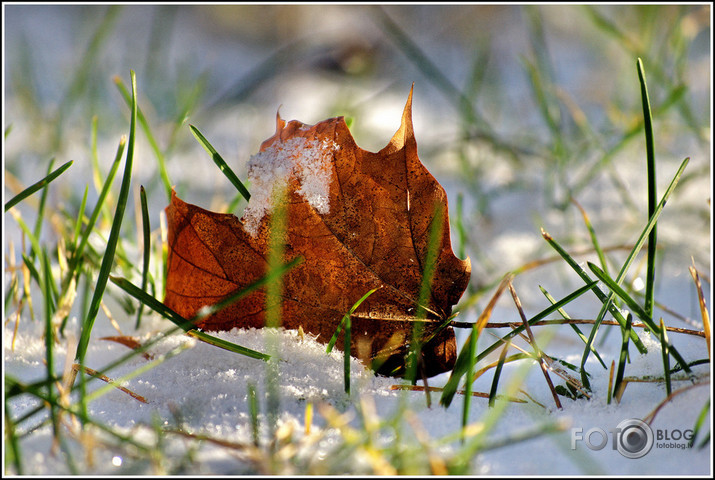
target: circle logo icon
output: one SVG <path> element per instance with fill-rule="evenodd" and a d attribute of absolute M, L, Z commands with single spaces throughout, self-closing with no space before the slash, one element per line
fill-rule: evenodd
<path fill-rule="evenodd" d="M 616 442 L 618 451 L 626 458 L 635 459 L 645 456 L 652 448 L 654 441 L 654 436 L 652 431 L 648 424 L 638 419 L 628 419 L 619 423 L 616 430 L 617 434 Z"/>

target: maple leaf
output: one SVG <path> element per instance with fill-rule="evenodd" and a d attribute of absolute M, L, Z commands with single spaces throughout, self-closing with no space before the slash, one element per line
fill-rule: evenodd
<path fill-rule="evenodd" d="M 165 304 L 186 318 L 192 317 L 201 307 L 215 303 L 267 274 L 273 183 L 285 182 L 287 221 L 283 255 L 286 263 L 301 255 L 304 261 L 283 275 L 282 326 L 315 334 L 320 342 L 328 342 L 344 315 L 369 290 L 378 288 L 351 316 L 351 353 L 368 365 L 377 360 L 377 373 L 399 376 L 405 373 L 405 356 L 411 340 L 428 253 L 430 232 L 436 217 L 444 223 L 434 257 L 431 291 L 423 307 L 422 350 L 418 362 L 421 375 L 432 376 L 452 369 L 457 354 L 453 329 L 445 325 L 468 282 L 471 270 L 470 259 L 460 260 L 452 253 L 445 191 L 418 159 L 412 121 L 412 90 L 402 114 L 401 125 L 386 147 L 374 154 L 357 146 L 342 116 L 310 126 L 297 121 L 285 122 L 277 115 L 276 134 L 264 142 L 248 164 L 252 195 L 241 220 L 231 214 L 214 213 L 185 202 L 172 193 L 171 204 L 167 207 L 169 252 Z M 265 326 L 266 291 L 260 288 L 197 324 L 206 331 Z"/>

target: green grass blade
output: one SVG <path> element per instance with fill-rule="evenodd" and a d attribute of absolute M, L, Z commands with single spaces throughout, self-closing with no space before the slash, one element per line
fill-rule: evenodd
<path fill-rule="evenodd" d="M 157 160 L 161 180 L 168 199 L 171 199 L 172 182 L 169 177 L 165 157 L 155 138 L 147 121 L 141 109 L 136 108 L 139 122 L 146 136 L 152 150 Z M 133 99 L 120 77 L 115 77 L 114 81 L 117 87 L 128 106 L 132 106 Z"/>
<path fill-rule="evenodd" d="M 14 420 L 11 414 L 8 401 L 8 397 L 6 395 L 4 405 L 5 441 L 4 445 L 6 446 L 5 461 L 14 466 L 15 470 L 14 474 L 22 476 L 24 472 L 22 461 L 23 456 L 20 448 L 20 444 L 18 436 L 16 432 Z M 7 380 L 5 383 L 5 392 L 7 392 Z M 11 473 L 6 470 L 5 474 Z"/>
<path fill-rule="evenodd" d="M 468 241 L 468 237 L 463 220 L 463 196 L 461 192 L 457 195 L 456 210 L 455 227 L 459 241 L 459 246 L 457 252 L 458 258 L 462 259 L 466 258 L 466 254 L 465 247 Z"/>
<path fill-rule="evenodd" d="M 38 271 L 31 259 L 24 253 L 22 254 L 23 262 L 28 269 L 30 273 L 31 278 L 34 279 L 37 284 L 41 286 L 42 282 Z"/>
<path fill-rule="evenodd" d="M 381 287 L 376 288 L 372 289 L 362 296 L 351 308 L 344 316 L 330 340 L 326 348 L 326 353 L 330 353 L 338 339 L 338 336 L 347 318 L 351 317 L 359 306 L 371 295 Z"/>
<path fill-rule="evenodd" d="M 73 161 L 69 161 L 55 170 L 39 181 L 25 189 L 5 203 L 4 211 L 6 212 L 11 208 L 23 200 L 39 190 L 44 188 L 51 182 L 65 171 L 72 165 Z"/>
<path fill-rule="evenodd" d="M 192 319 L 186 319 L 158 300 L 124 278 L 110 277 L 112 282 L 145 305 L 171 321 L 186 332 L 191 332 L 191 335 L 213 345 L 255 358 L 266 360 L 270 357 L 265 354 L 242 347 L 195 330 L 195 323 L 217 312 L 261 287 L 273 281 L 301 262 L 303 258 L 299 257 L 277 269 L 273 269 L 269 274 L 244 288 L 228 296 L 216 304 L 201 308 Z"/>
<path fill-rule="evenodd" d="M 146 192 L 143 186 L 140 186 L 140 197 L 142 218 L 143 246 L 142 286 L 142 290 L 146 292 L 148 278 L 148 274 L 151 250 L 150 239 L 150 225 L 147 201 Z M 138 310 L 135 328 L 138 329 L 140 328 L 142 312 L 143 312 L 143 303 L 141 303 Z"/>
<path fill-rule="evenodd" d="M 225 350 L 259 360 L 268 361 L 271 357 L 268 355 L 236 344 L 208 334 L 202 331 L 193 329 L 188 332 L 189 335 L 198 339 L 206 343 Z"/>
<path fill-rule="evenodd" d="M 86 396 L 86 402 L 92 401 L 100 397 L 113 390 L 118 386 L 156 367 L 171 358 L 191 347 L 186 344 L 181 344 L 147 363 L 141 365 L 120 378 L 114 379 L 103 386 L 98 388 Z M 95 375 L 99 377 L 102 375 Z"/>
<path fill-rule="evenodd" d="M 660 336 L 661 332 L 660 327 L 655 324 L 652 319 L 638 303 L 621 287 L 614 280 L 609 277 L 597 266 L 589 262 L 588 265 L 592 271 L 613 293 L 623 300 L 626 305 L 651 331 L 655 335 Z M 688 373 L 692 373 L 688 364 L 679 353 L 672 344 L 668 343 L 668 347 L 670 352 L 673 356 Z"/>
<path fill-rule="evenodd" d="M 477 364 L 476 359 L 478 339 L 480 332 L 477 323 L 475 323 L 468 341 L 468 355 L 469 361 L 466 373 L 466 378 L 464 388 L 465 392 L 462 413 L 462 432 L 466 427 L 469 420 L 469 415 L 472 393 L 474 366 Z M 462 442 L 463 444 L 465 439 L 462 435 Z"/>
<path fill-rule="evenodd" d="M 43 269 L 43 293 L 45 304 L 45 359 L 47 378 L 54 378 L 54 345 L 55 337 L 52 325 L 52 320 L 54 313 L 54 307 L 52 301 L 51 285 L 53 281 L 50 265 L 50 261 L 44 249 L 40 258 Z M 56 439 L 59 434 L 59 421 L 55 407 L 50 407 L 50 416 L 53 428 L 53 434 Z M 48 398 L 52 399 L 56 398 L 52 382 L 47 385 L 47 394 Z"/>
<path fill-rule="evenodd" d="M 86 185 L 82 200 L 78 211 L 77 218 L 75 223 L 73 239 L 71 249 L 73 256 L 75 251 L 76 252 L 81 232 L 82 223 L 85 217 L 86 205 L 89 187 L 89 185 Z M 68 275 L 72 275 L 69 272 Z"/>
<path fill-rule="evenodd" d="M 131 71 L 132 97 L 130 128 L 125 168 L 114 218 L 106 249 L 99 272 L 97 282 L 88 313 L 83 324 L 80 339 L 75 357 L 81 365 L 84 365 L 84 358 L 88 347 L 92 329 L 100 308 L 100 304 L 111 270 L 118 241 L 122 222 L 129 194 L 133 161 L 135 138 L 137 109 L 136 96 L 136 79 L 134 71 Z"/>
<path fill-rule="evenodd" d="M 258 407 L 258 402 L 256 392 L 256 388 L 253 383 L 249 383 L 247 387 L 248 393 L 249 414 L 251 425 L 252 440 L 255 447 L 259 447 L 259 430 Z"/>
<path fill-rule="evenodd" d="M 417 302 L 415 316 L 418 321 L 426 318 L 429 301 L 431 296 L 439 245 L 443 235 L 445 219 L 445 206 L 436 202 L 433 209 L 433 215 L 430 225 L 428 242 L 422 269 L 422 276 L 419 296 Z M 420 354 L 423 343 L 423 322 L 417 321 L 413 323 L 412 336 L 405 364 L 405 378 L 415 384 L 419 373 L 418 369 Z"/>
<path fill-rule="evenodd" d="M 191 132 L 203 147 L 211 156 L 214 162 L 234 186 L 240 194 L 244 197 L 247 202 L 250 198 L 250 194 L 244 185 L 220 155 L 210 143 L 201 133 L 197 128 L 192 125 L 189 125 Z"/>
<path fill-rule="evenodd" d="M 489 407 L 494 407 L 495 402 L 497 394 L 498 385 L 502 370 L 505 362 L 506 356 L 511 345 L 511 338 L 505 342 L 502 350 L 499 356 L 498 362 L 495 368 L 493 379 L 490 389 L 489 398 L 488 403 Z"/>
<path fill-rule="evenodd" d="M 194 337 L 202 341 L 227 350 L 254 358 L 267 360 L 269 356 L 265 354 L 252 350 L 218 338 L 195 329 L 195 323 L 211 313 L 206 314 L 209 310 L 204 310 L 199 312 L 191 319 L 187 319 L 168 307 L 127 280 L 122 278 L 114 277 L 110 277 L 112 282 L 121 288 L 127 293 L 135 298 L 148 307 L 171 321 L 180 328 Z M 246 288 L 231 296 L 230 300 L 235 301 L 248 293 Z M 249 289 L 252 291 L 260 285 Z"/>
<path fill-rule="evenodd" d="M 130 444 L 145 452 L 150 449 L 137 441 L 130 435 L 123 435 L 115 429 L 94 420 L 88 415 L 77 408 L 64 405 L 55 399 L 50 398 L 41 391 L 32 390 L 28 390 L 26 385 L 14 379 L 8 380 L 6 376 L 6 384 L 9 388 L 33 395 L 39 400 L 45 402 L 58 409 L 76 416 L 84 423 L 93 425 L 112 436 L 116 438 L 123 444 Z"/>
<path fill-rule="evenodd" d="M 599 259 L 599 261 L 603 269 L 607 273 L 609 273 L 608 266 L 605 255 L 601 247 L 599 242 L 594 228 L 586 211 L 576 200 L 572 198 L 572 203 L 574 203 L 581 213 L 586 227 L 588 231 L 595 251 Z"/>
<path fill-rule="evenodd" d="M 18 212 L 15 210 L 11 210 L 11 214 L 14 218 L 21 229 L 27 236 L 30 242 L 32 250 L 34 253 L 34 258 L 42 258 L 42 250 L 39 243 L 38 239 L 34 235 Z M 33 264 L 32 258 L 27 258 L 26 262 L 29 268 L 34 268 L 34 264 L 32 267 L 29 266 Z M 35 278 L 39 279 L 39 275 L 34 275 Z M 38 285 L 42 283 L 38 281 Z"/>
<path fill-rule="evenodd" d="M 470 361 L 468 354 L 469 349 L 463 347 L 458 356 L 451 374 L 443 389 L 439 403 L 448 408 L 457 390 L 462 377 L 466 374 Z M 531 318 L 527 321 L 531 325 L 537 322 L 571 302 L 593 288 L 597 285 L 597 281 L 593 281 L 578 289 L 552 305 L 548 307 Z M 525 329 L 525 325 L 521 324 L 513 328 L 512 331 L 490 346 L 477 356 L 477 363 L 489 355 L 506 341 L 511 339 Z"/>
<path fill-rule="evenodd" d="M 666 390 L 666 396 L 670 395 L 672 391 L 671 378 L 670 373 L 669 342 L 666 329 L 664 323 L 663 319 L 661 317 L 660 322 L 660 327 L 661 331 L 660 338 L 662 357 L 664 369 L 664 374 Z"/>
<path fill-rule="evenodd" d="M 546 232 L 542 229 L 542 234 L 551 247 L 563 258 L 582 279 L 585 282 L 589 283 L 593 282 L 592 280 L 576 261 Z M 607 309 L 620 324 L 622 328 L 625 328 L 626 321 L 619 310 L 612 303 L 610 298 L 601 291 L 596 282 L 591 284 L 593 285 L 593 292 L 604 305 L 604 309 Z M 631 331 L 631 339 L 638 349 L 640 353 L 646 353 L 647 349 L 634 331 Z M 589 343 L 586 348 L 585 357 L 590 352 L 595 330 L 597 330 L 598 324 L 593 327 Z M 599 316 L 602 320 L 604 311 Z"/>
<path fill-rule="evenodd" d="M 40 238 L 42 226 L 44 218 L 45 210 L 45 206 L 49 189 L 47 188 L 43 188 L 41 193 L 39 205 L 37 211 L 37 215 L 35 225 L 33 232 L 36 238 Z M 52 168 L 54 165 L 54 158 L 52 158 L 48 165 L 47 175 L 52 175 Z"/>
<path fill-rule="evenodd" d="M 591 350 L 591 352 L 595 354 L 598 360 L 604 368 L 607 368 L 604 362 L 593 345 L 588 340 L 578 327 L 577 325 L 571 324 L 570 325 L 577 335 Z M 543 294 L 544 294 L 551 304 L 554 304 L 556 301 L 543 287 L 539 286 Z M 564 319 L 570 319 L 570 317 L 563 309 L 559 309 L 558 312 Z"/>
<path fill-rule="evenodd" d="M 648 214 L 649 218 L 653 216 L 657 203 L 656 170 L 653 135 L 652 118 L 650 104 L 642 61 L 638 57 L 637 64 L 637 69 L 640 83 L 643 109 L 644 123 L 647 157 L 648 197 Z M 648 236 L 647 267 L 645 297 L 645 310 L 648 315 L 652 317 L 653 309 L 654 293 L 655 271 L 655 262 L 657 235 L 657 229 L 655 224 Z"/>
<path fill-rule="evenodd" d="M 80 260 L 88 243 L 89 237 L 93 230 L 97 220 L 100 214 L 114 178 L 119 167 L 126 143 L 126 137 L 121 137 L 112 166 L 105 182 L 101 190 L 97 201 L 80 241 L 79 245 L 75 251 L 69 263 L 69 272 L 75 272 L 79 265 Z M 70 283 L 68 278 L 65 283 Z"/>
<path fill-rule="evenodd" d="M 619 357 L 619 362 L 614 385 L 613 395 L 620 404 L 621 394 L 622 396 L 621 386 L 625 370 L 625 366 L 628 360 L 628 351 L 629 337 L 632 327 L 632 315 L 628 313 L 626 321 L 626 326 L 623 332 L 622 340 L 622 344 Z"/>
<path fill-rule="evenodd" d="M 345 320 L 344 348 L 343 358 L 344 360 L 344 389 L 346 394 L 350 395 L 350 364 L 351 342 L 351 321 L 350 316 L 347 316 Z"/>
<path fill-rule="evenodd" d="M 707 425 L 708 414 L 710 410 L 711 401 L 710 397 L 706 403 L 701 410 L 695 422 L 693 429 L 693 434 L 691 440 L 693 445 L 695 444 L 695 440 L 699 435 L 704 425 Z M 699 448 L 703 448 L 709 440 L 709 432 L 703 442 L 699 446 Z"/>

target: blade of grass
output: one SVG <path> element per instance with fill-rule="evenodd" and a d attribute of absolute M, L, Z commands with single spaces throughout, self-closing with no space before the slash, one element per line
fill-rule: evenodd
<path fill-rule="evenodd" d="M 662 357 L 663 361 L 665 382 L 666 390 L 666 396 L 670 395 L 672 391 L 671 378 L 670 374 L 669 349 L 668 345 L 669 343 L 667 333 L 664 322 L 662 318 L 660 318 L 660 325 L 661 331 L 660 338 Z"/>
<path fill-rule="evenodd" d="M 643 64 L 639 57 L 637 60 L 637 68 L 641 91 L 643 111 L 647 158 L 648 198 L 648 217 L 650 218 L 654 213 L 657 203 L 656 169 L 653 136 L 652 117 Z M 655 261 L 657 237 L 657 225 L 654 225 L 648 237 L 647 266 L 645 297 L 645 312 L 651 317 L 653 313 L 654 288 L 655 276 Z"/>
<path fill-rule="evenodd" d="M 274 437 L 277 431 L 280 406 L 279 377 L 280 372 L 278 361 L 280 357 L 278 349 L 277 339 L 274 330 L 282 326 L 282 301 L 284 289 L 283 278 L 278 276 L 266 285 L 265 294 L 266 303 L 265 320 L 265 325 L 271 329 L 266 340 L 267 349 L 271 357 L 267 363 L 265 380 L 266 384 L 266 412 L 270 437 Z M 281 267 L 284 261 L 285 243 L 288 220 L 286 200 L 287 196 L 287 188 L 284 184 L 271 191 L 273 211 L 270 220 L 270 235 L 268 240 L 267 269 L 271 272 Z"/>
<path fill-rule="evenodd" d="M 100 308 L 100 304 L 110 273 L 119 236 L 122 221 L 129 193 L 133 161 L 135 137 L 137 108 L 136 97 L 136 79 L 134 71 L 131 71 L 132 97 L 130 128 L 125 168 L 114 218 L 107 245 L 98 276 L 97 282 L 88 313 L 83 324 L 75 358 L 80 365 L 84 366 L 84 359 L 88 347 L 92 329 Z"/>
<path fill-rule="evenodd" d="M 456 229 L 459 241 L 459 245 L 457 254 L 458 258 L 466 258 L 465 245 L 467 244 L 468 238 L 464 225 L 463 220 L 463 195 L 460 191 L 457 196 L 456 208 L 455 229 Z"/>
<path fill-rule="evenodd" d="M 230 295 L 216 304 L 200 309 L 195 316 L 190 319 L 186 319 L 158 300 L 124 278 L 110 277 L 112 282 L 148 307 L 171 321 L 184 331 L 205 342 L 254 358 L 268 360 L 268 355 L 236 345 L 226 341 L 195 330 L 195 323 L 231 304 L 246 295 L 268 283 L 277 273 L 273 274 L 262 278 L 256 282 Z M 289 263 L 280 273 L 282 274 L 298 262 Z"/>
<path fill-rule="evenodd" d="M 635 313 L 653 334 L 660 336 L 661 332 L 660 328 L 653 321 L 651 317 L 647 315 L 643 308 L 624 290 L 612 279 L 606 275 L 599 267 L 589 262 L 588 265 L 594 274 L 610 289 L 612 293 L 622 299 L 630 310 Z M 673 356 L 688 373 L 692 373 L 690 368 L 687 363 L 680 354 L 669 341 L 668 346 L 670 352 Z"/>
<path fill-rule="evenodd" d="M 152 369 L 189 348 L 188 344 L 181 344 L 155 359 L 136 368 L 127 374 L 114 380 L 110 380 L 107 384 L 95 390 L 86 396 L 86 402 L 90 402 L 111 391 L 121 385 L 125 382 Z M 100 378 L 105 376 L 93 370 L 92 375 Z M 137 398 L 132 392 L 130 396 Z M 142 401 L 146 404 L 146 399 Z"/>
<path fill-rule="evenodd" d="M 369 291 L 358 300 L 344 316 L 338 325 L 326 348 L 326 353 L 330 353 L 336 342 L 339 334 L 343 327 L 345 325 L 344 350 L 344 379 L 345 391 L 349 396 L 350 392 L 350 372 L 351 338 L 351 316 L 360 305 L 371 295 L 381 287 L 377 287 Z"/>
<path fill-rule="evenodd" d="M 35 253 L 34 258 L 42 258 L 42 251 L 38 239 L 34 235 L 25 222 L 17 209 L 11 209 L 10 213 L 30 241 L 32 251 Z M 23 253 L 23 259 L 30 270 L 33 277 L 37 280 L 39 285 L 42 285 L 33 262 L 32 258 L 28 257 Z"/>
<path fill-rule="evenodd" d="M 711 402 L 709 398 L 701 410 L 695 422 L 693 429 L 693 434 L 691 438 L 692 445 L 694 445 L 696 439 L 702 430 L 703 426 L 708 424 L 706 422 L 710 408 Z M 699 448 L 703 448 L 708 442 L 710 437 L 710 433 L 709 432 L 699 446 Z"/>
<path fill-rule="evenodd" d="M 249 410 L 249 414 L 251 425 L 252 440 L 255 447 L 259 447 L 259 430 L 258 407 L 258 402 L 257 398 L 255 385 L 251 382 L 247 386 Z"/>
<path fill-rule="evenodd" d="M 189 125 L 191 132 L 203 147 L 211 156 L 214 162 L 234 186 L 246 201 L 250 200 L 250 194 L 244 185 L 220 155 L 210 143 L 201 133 L 197 128 L 192 125 Z"/>
<path fill-rule="evenodd" d="M 102 370 L 96 371 L 94 376 L 87 377 L 87 384 L 96 379 L 106 375 L 111 370 L 125 363 L 138 355 L 142 355 L 147 351 L 155 344 L 183 329 L 178 325 L 156 335 L 146 342 L 137 346 L 125 355 L 105 366 Z M 248 354 L 250 357 L 252 352 L 256 354 L 255 358 L 267 359 L 261 357 L 262 354 L 214 337 L 207 336 L 222 344 L 216 346 L 241 354 Z M 44 406 L 40 405 L 39 407 L 23 415 L 17 422 L 18 424 L 25 421 L 43 410 Z M 111 279 L 120 285 L 123 281 L 129 284 L 128 290 L 136 292 L 146 295 L 137 287 L 128 282 L 123 279 Z M 75 385 L 71 387 L 71 391 L 80 390 L 85 388 L 82 383 L 86 377 L 80 376 L 80 385 Z M 35 383 L 39 388 L 49 383 L 58 379 L 50 379 Z M 199 340 L 206 341 L 205 337 L 199 337 Z M 185 322 L 189 322 L 188 320 L 184 320 L 176 314 L 174 314 Z M 193 330 L 188 333 L 197 332 Z M 209 340 L 208 343 L 214 343 Z M 160 303 L 154 299 L 155 302 Z"/>
<path fill-rule="evenodd" d="M 615 380 L 613 396 L 619 404 L 623 393 L 623 389 L 622 385 L 626 362 L 627 362 L 628 353 L 629 335 L 631 330 L 632 320 L 632 316 L 629 312 L 626 319 L 626 326 L 623 331 L 622 342 L 619 358 L 619 362 Z"/>
<path fill-rule="evenodd" d="M 37 215 L 35 224 L 33 232 L 36 238 L 40 238 L 41 234 L 42 227 L 45 214 L 45 206 L 49 189 L 50 188 L 43 188 L 41 193 L 39 205 L 37 209 Z M 48 176 L 52 174 L 52 168 L 54 165 L 54 157 L 49 161 L 47 173 Z"/>
<path fill-rule="evenodd" d="M 465 375 L 469 361 L 467 357 L 467 349 L 463 348 L 457 358 L 452 373 L 444 387 L 443 393 L 440 399 L 440 404 L 446 407 L 450 405 L 453 398 L 461 381 L 461 377 Z M 531 318 L 528 322 L 532 325 L 541 320 L 548 315 L 574 300 L 586 292 L 592 289 L 598 282 L 594 281 L 575 291 Z M 482 313 L 477 323 L 479 325 L 478 330 L 481 331 L 486 325 L 492 310 L 500 294 L 506 287 L 511 275 L 506 275 L 500 287 L 488 306 Z M 495 350 L 507 340 L 512 338 L 525 329 L 524 325 L 519 325 L 499 340 L 487 348 L 477 356 L 477 363 Z"/>
<path fill-rule="evenodd" d="M 150 448 L 137 441 L 132 435 L 124 435 L 114 428 L 96 421 L 90 416 L 84 413 L 79 409 L 74 407 L 66 406 L 56 400 L 49 397 L 41 391 L 36 389 L 30 389 L 24 384 L 12 378 L 5 377 L 6 386 L 10 389 L 17 390 L 32 395 L 41 401 L 46 402 L 54 407 L 77 417 L 86 424 L 90 424 L 109 434 L 111 436 L 117 439 L 123 444 L 129 444 L 134 446 L 143 451 L 148 451 Z"/>
<path fill-rule="evenodd" d="M 93 230 L 97 220 L 105 203 L 115 176 L 120 164 L 126 143 L 126 136 L 121 137 L 114 160 L 107 177 L 101 190 L 97 201 L 80 241 L 79 245 L 75 251 L 69 263 L 69 272 L 78 276 L 77 270 L 79 266 L 81 258 L 88 243 L 89 237 Z M 66 278 L 63 283 L 69 283 L 69 278 Z"/>
<path fill-rule="evenodd" d="M 50 265 L 50 261 L 45 250 L 43 250 L 40 259 L 42 264 L 43 274 L 43 284 L 42 286 L 45 303 L 45 361 L 47 378 L 54 378 L 54 334 L 52 326 L 52 318 L 54 314 L 54 307 L 52 301 L 51 287 L 50 286 L 53 281 Z M 55 407 L 50 407 L 50 417 L 52 422 L 54 439 L 57 439 L 59 434 L 59 421 Z M 47 383 L 47 396 L 54 400 L 56 397 L 52 383 Z"/>
<path fill-rule="evenodd" d="M 578 289 L 552 305 L 543 310 L 529 319 L 528 324 L 532 326 L 543 318 L 566 305 L 593 288 L 597 283 L 597 281 L 593 281 Z M 488 347 L 478 355 L 478 360 L 481 360 L 498 348 L 504 341 L 512 338 L 522 332 L 526 327 L 522 324 L 520 325 L 514 326 L 513 330 L 489 347 Z"/>
<path fill-rule="evenodd" d="M 584 344 L 589 345 L 588 340 L 578 327 L 574 324 L 570 324 L 570 325 L 577 335 L 584 343 Z M 606 366 L 595 347 L 591 344 L 590 346 L 591 350 L 596 356 L 598 360 L 605 369 Z M 543 294 L 544 294 L 551 304 L 553 304 L 557 301 L 541 286 L 539 286 Z M 565 320 L 570 320 L 570 316 L 562 309 L 559 309 L 558 312 Z"/>
<path fill-rule="evenodd" d="M 591 351 L 593 341 L 595 338 L 595 334 L 602 319 L 606 309 L 611 313 L 616 321 L 620 324 L 622 328 L 625 328 L 626 321 L 616 306 L 611 302 L 609 297 L 600 290 L 597 285 L 580 266 L 546 231 L 542 229 L 542 235 L 549 244 L 572 268 L 582 279 L 584 282 L 593 284 L 593 292 L 604 305 L 604 309 L 599 314 L 597 323 L 593 328 L 589 338 L 589 341 L 586 347 L 587 352 Z M 631 338 L 641 354 L 648 351 L 635 332 L 631 332 Z M 588 353 L 584 353 L 582 357 L 582 370 L 585 363 Z M 583 384 L 587 384 L 586 380 Z"/>
<path fill-rule="evenodd" d="M 589 217 L 585 209 L 573 198 L 571 198 L 571 202 L 576 206 L 581 213 L 586 227 L 589 232 L 589 235 L 595 251 L 599 259 L 599 261 L 603 269 L 607 273 L 609 273 L 608 266 L 605 255 L 598 241 L 597 236 Z"/>
<path fill-rule="evenodd" d="M 480 420 L 480 427 L 477 434 L 464 445 L 452 458 L 452 468 L 459 469 L 453 473 L 458 473 L 466 467 L 476 454 L 485 447 L 486 438 L 497 424 L 510 402 L 508 401 L 495 402 L 494 407 L 490 408 L 485 414 L 483 420 Z M 512 379 L 506 387 L 504 395 L 505 398 L 513 397 L 513 395 L 523 384 L 531 365 L 525 364 L 520 367 L 515 373 Z"/>
<path fill-rule="evenodd" d="M 426 318 L 429 301 L 432 291 L 432 285 L 440 240 L 443 236 L 445 214 L 443 204 L 435 203 L 433 210 L 433 215 L 430 225 L 428 243 L 422 268 L 422 278 L 415 316 L 418 320 Z M 412 338 L 405 363 L 405 378 L 415 384 L 417 380 L 422 346 L 423 322 L 413 322 Z"/>
<path fill-rule="evenodd" d="M 350 373 L 351 375 L 350 366 L 351 338 L 351 321 L 350 316 L 347 316 L 345 320 L 344 347 L 343 353 L 344 365 L 344 389 L 346 394 L 350 395 Z"/>
<path fill-rule="evenodd" d="M 82 200 L 78 211 L 77 218 L 75 224 L 74 232 L 71 249 L 72 255 L 76 252 L 81 231 L 82 223 L 85 217 L 86 205 L 87 197 L 88 195 L 89 185 L 86 185 Z"/>
<path fill-rule="evenodd" d="M 495 368 L 494 374 L 489 394 L 489 399 L 488 403 L 489 407 L 494 407 L 497 396 L 498 385 L 503 367 L 506 359 L 506 356 L 511 345 L 511 339 L 508 339 L 504 344 L 502 351 L 500 353 L 499 358 L 497 364 Z"/>
<path fill-rule="evenodd" d="M 169 177 L 165 157 L 155 138 L 147 121 L 141 109 L 137 108 L 138 119 L 153 152 L 157 160 L 161 179 L 169 201 L 171 200 L 172 183 Z M 114 77 L 114 82 L 128 106 L 131 108 L 135 100 L 126 87 L 120 77 Z"/>
<path fill-rule="evenodd" d="M 14 475 L 23 475 L 24 472 L 22 460 L 23 457 L 18 436 L 16 432 L 15 425 L 10 410 L 7 396 L 5 396 L 4 408 L 5 438 L 6 440 L 4 444 L 6 446 L 5 459 L 6 462 L 13 465 L 15 469 Z M 7 393 L 7 380 L 5 383 L 6 388 L 5 390 Z M 6 471 L 3 473 L 8 474 L 14 473 Z"/>
<path fill-rule="evenodd" d="M 42 179 L 34 184 L 28 187 L 5 203 L 4 211 L 7 212 L 8 210 L 34 193 L 42 189 L 64 172 L 73 164 L 73 161 L 69 161 L 50 173 Z"/>
<path fill-rule="evenodd" d="M 326 353 L 330 353 L 338 339 L 338 336 L 347 318 L 353 315 L 356 309 L 371 295 L 381 287 L 377 287 L 369 291 L 354 304 L 341 320 L 337 327 L 335 332 L 328 343 L 326 349 Z"/>
<path fill-rule="evenodd" d="M 475 322 L 468 342 L 468 357 L 470 361 L 467 368 L 464 389 L 465 393 L 464 398 L 462 414 L 462 429 L 464 430 L 468 424 L 471 401 L 471 394 L 473 383 L 473 373 L 476 362 L 476 358 L 478 339 L 480 333 Z M 462 443 L 464 443 L 465 438 L 462 436 Z"/>
<path fill-rule="evenodd" d="M 140 196 L 143 232 L 143 256 L 142 279 L 142 291 L 146 291 L 147 285 L 151 249 L 150 240 L 150 225 L 147 201 L 146 192 L 143 186 L 140 186 Z M 144 304 L 140 302 L 135 328 L 140 329 L 141 319 Z"/>

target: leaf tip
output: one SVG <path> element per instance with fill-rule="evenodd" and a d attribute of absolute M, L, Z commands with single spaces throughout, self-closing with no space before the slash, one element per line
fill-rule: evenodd
<path fill-rule="evenodd" d="M 282 103 L 278 108 L 276 115 L 276 136 L 279 136 L 281 130 L 285 127 L 286 123 L 281 117 L 280 114 L 280 108 L 282 107 Z"/>

